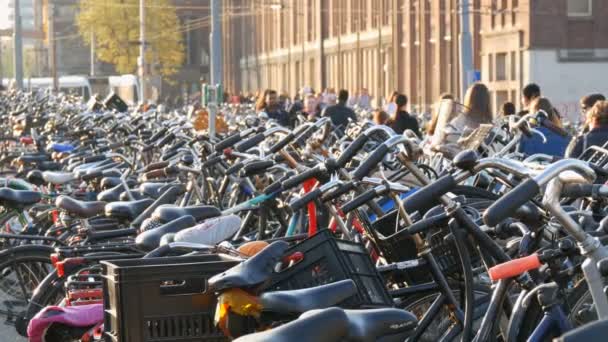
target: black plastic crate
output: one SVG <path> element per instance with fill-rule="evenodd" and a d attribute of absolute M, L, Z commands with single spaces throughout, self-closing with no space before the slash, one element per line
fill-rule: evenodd
<path fill-rule="evenodd" d="M 106 341 L 119 342 L 202 341 L 229 341 L 215 326 L 213 322 L 217 300 L 215 294 L 207 291 L 207 282 L 209 278 L 238 264 L 236 259 L 222 255 L 198 255 L 200 256 L 103 261 L 104 305 L 104 327 Z"/>
<path fill-rule="evenodd" d="M 363 245 L 348 241 L 336 239 L 331 231 L 325 229 L 289 249 L 287 255 L 300 251 L 304 256 L 302 260 L 287 269 L 273 275 L 270 284 L 266 287 L 266 291 L 300 289 L 326 284 L 346 279 L 351 279 L 357 284 L 358 294 L 342 303 L 338 306 L 347 308 L 392 306 L 393 302 L 387 290 L 384 280 L 377 271 L 367 251 Z"/>

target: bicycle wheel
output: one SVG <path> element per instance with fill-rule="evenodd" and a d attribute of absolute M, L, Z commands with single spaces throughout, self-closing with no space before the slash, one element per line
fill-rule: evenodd
<path fill-rule="evenodd" d="M 428 328 L 425 330 L 417 341 L 422 342 L 431 342 L 441 340 L 456 323 L 453 313 L 448 305 L 443 305 L 434 316 Z M 397 307 L 413 313 L 420 321 L 431 307 L 433 303 L 440 295 L 439 293 L 427 293 L 423 294 L 415 294 L 403 300 Z M 475 324 L 478 325 L 481 321 L 485 312 L 485 308 L 489 303 L 491 294 L 490 289 L 484 290 L 478 289 L 474 291 L 476 308 L 473 316 Z M 451 290 L 460 306 L 460 290 Z M 459 331 L 451 340 L 456 341 L 460 340 L 459 335 Z"/>
<path fill-rule="evenodd" d="M 19 318 L 23 316 L 26 310 L 34 291 L 46 276 L 53 270 L 50 255 L 53 251 L 53 247 L 38 245 L 26 245 L 9 248 L 0 252 L 0 319 L 2 323 L 0 325 L 0 333 L 5 341 L 23 341 L 16 330 Z"/>

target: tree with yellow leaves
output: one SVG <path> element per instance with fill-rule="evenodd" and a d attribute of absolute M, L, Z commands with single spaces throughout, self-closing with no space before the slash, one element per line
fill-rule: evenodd
<path fill-rule="evenodd" d="M 96 57 L 100 60 L 114 65 L 118 73 L 125 74 L 137 72 L 137 59 L 139 55 L 139 0 L 80 0 L 77 22 L 78 29 L 85 42 L 90 46 L 92 34 L 94 36 Z M 184 60 L 184 47 L 182 41 L 181 27 L 174 7 L 169 0 L 155 0 L 146 2 L 150 4 L 146 8 L 146 39 L 147 43 L 146 60 L 158 65 L 158 72 L 164 76 L 169 76 L 174 74 L 178 71 Z"/>

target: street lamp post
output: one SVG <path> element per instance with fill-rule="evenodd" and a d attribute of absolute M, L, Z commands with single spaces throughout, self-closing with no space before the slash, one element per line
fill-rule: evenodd
<path fill-rule="evenodd" d="M 140 102 L 144 103 L 147 97 L 146 87 L 147 89 L 146 80 L 146 62 L 145 58 L 146 48 L 145 13 L 145 0 L 140 0 L 139 4 L 140 24 L 140 54 L 138 62 L 140 78 Z"/>

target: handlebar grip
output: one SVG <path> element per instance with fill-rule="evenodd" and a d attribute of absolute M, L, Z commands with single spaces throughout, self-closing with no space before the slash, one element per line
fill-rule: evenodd
<path fill-rule="evenodd" d="M 230 175 L 235 173 L 239 171 L 244 165 L 244 163 L 242 162 L 238 162 L 230 167 L 225 171 L 225 175 Z"/>
<path fill-rule="evenodd" d="M 83 164 L 91 163 L 105 160 L 108 158 L 104 155 L 97 155 L 95 156 L 94 156 L 83 158 Z"/>
<path fill-rule="evenodd" d="M 487 209 L 483 216 L 483 220 L 486 225 L 490 227 L 496 226 L 500 222 L 508 217 L 524 204 L 538 194 L 540 190 L 539 186 L 534 179 L 528 179 L 517 186 L 505 195 L 499 199 Z"/>
<path fill-rule="evenodd" d="M 496 280 L 506 279 L 518 276 L 528 271 L 539 268 L 542 264 L 538 254 L 533 254 L 529 256 L 511 260 L 501 264 L 492 267 L 487 271 L 492 281 L 498 281 Z"/>
<path fill-rule="evenodd" d="M 321 201 L 324 202 L 330 201 L 335 199 L 349 192 L 353 191 L 356 187 L 355 183 L 353 182 L 349 182 L 344 184 L 337 189 L 331 192 L 327 193 L 326 193 L 321 197 Z"/>
<path fill-rule="evenodd" d="M 170 148 L 172 151 L 176 151 L 181 148 L 187 144 L 187 141 L 185 140 L 179 140 L 179 141 L 170 147 Z"/>
<path fill-rule="evenodd" d="M 263 190 L 264 194 L 269 195 L 276 192 L 282 191 L 282 183 L 294 175 L 295 173 L 291 172 L 287 172 L 283 177 L 281 177 L 277 180 L 268 186 Z"/>
<path fill-rule="evenodd" d="M 355 139 L 342 153 L 337 160 L 337 165 L 342 168 L 350 161 L 365 144 L 369 139 L 368 135 L 362 134 Z"/>
<path fill-rule="evenodd" d="M 348 202 L 341 206 L 341 209 L 345 214 L 358 208 L 359 207 L 372 200 L 377 196 L 375 189 L 369 189 L 360 195 L 356 197 L 352 200 Z"/>
<path fill-rule="evenodd" d="M 404 200 L 403 204 L 407 212 L 411 213 L 433 207 L 437 203 L 437 199 L 441 196 L 455 188 L 457 184 L 455 180 L 451 174 L 448 174 L 435 181 L 419 189 Z"/>
<path fill-rule="evenodd" d="M 168 128 L 167 127 L 163 127 L 163 128 L 152 135 L 146 143 L 149 144 L 150 144 L 157 140 L 163 136 L 168 132 Z"/>
<path fill-rule="evenodd" d="M 283 190 L 287 190 L 297 186 L 309 179 L 314 178 L 320 175 L 323 171 L 315 167 L 307 170 L 287 180 L 282 183 Z"/>
<path fill-rule="evenodd" d="M 227 148 L 231 147 L 240 141 L 241 141 L 242 137 L 241 137 L 240 133 L 236 133 L 232 135 L 215 144 L 214 149 L 215 151 L 220 152 Z"/>
<path fill-rule="evenodd" d="M 159 149 L 161 148 L 175 139 L 175 134 L 173 133 L 169 133 L 169 134 L 164 136 L 161 140 L 156 143 L 155 147 L 159 148 Z"/>
<path fill-rule="evenodd" d="M 282 149 L 295 139 L 295 135 L 293 133 L 289 133 L 289 134 L 272 146 L 270 147 L 269 152 L 270 154 L 275 153 Z"/>
<path fill-rule="evenodd" d="M 157 162 L 149 164 L 145 167 L 143 171 L 145 172 L 149 172 L 155 170 L 164 168 L 168 166 L 170 162 L 164 161 L 161 162 Z"/>
<path fill-rule="evenodd" d="M 360 164 L 353 174 L 353 178 L 359 180 L 365 177 L 382 161 L 389 150 L 388 146 L 384 144 L 381 144 Z"/>
<path fill-rule="evenodd" d="M 223 157 L 222 155 L 217 155 L 219 156 L 215 156 L 202 163 L 203 168 L 208 168 L 222 161 Z"/>
<path fill-rule="evenodd" d="M 293 201 L 289 204 L 289 206 L 294 212 L 299 210 L 305 206 L 310 202 L 320 197 L 322 193 L 320 188 L 317 188 L 307 193 L 303 196 Z"/>
<path fill-rule="evenodd" d="M 313 132 L 317 129 L 317 127 L 313 125 L 308 127 L 301 132 L 297 137 L 297 138 L 294 143 L 299 146 L 301 147 L 306 144 L 307 139 L 308 139 Z"/>
<path fill-rule="evenodd" d="M 169 150 L 161 155 L 161 161 L 167 161 L 174 157 L 175 156 L 179 153 L 177 150 Z"/>
<path fill-rule="evenodd" d="M 239 152 L 244 152 L 257 145 L 262 142 L 265 138 L 265 137 L 264 133 L 259 133 L 250 138 L 235 145 L 234 148 Z"/>
<path fill-rule="evenodd" d="M 564 184 L 562 188 L 561 194 L 565 197 L 574 198 L 591 197 L 596 192 L 600 185 L 588 184 Z"/>
<path fill-rule="evenodd" d="M 248 177 L 257 174 L 266 170 L 274 165 L 274 162 L 270 160 L 266 160 L 262 161 L 255 161 L 248 163 L 242 168 L 240 172 L 242 177 Z"/>

